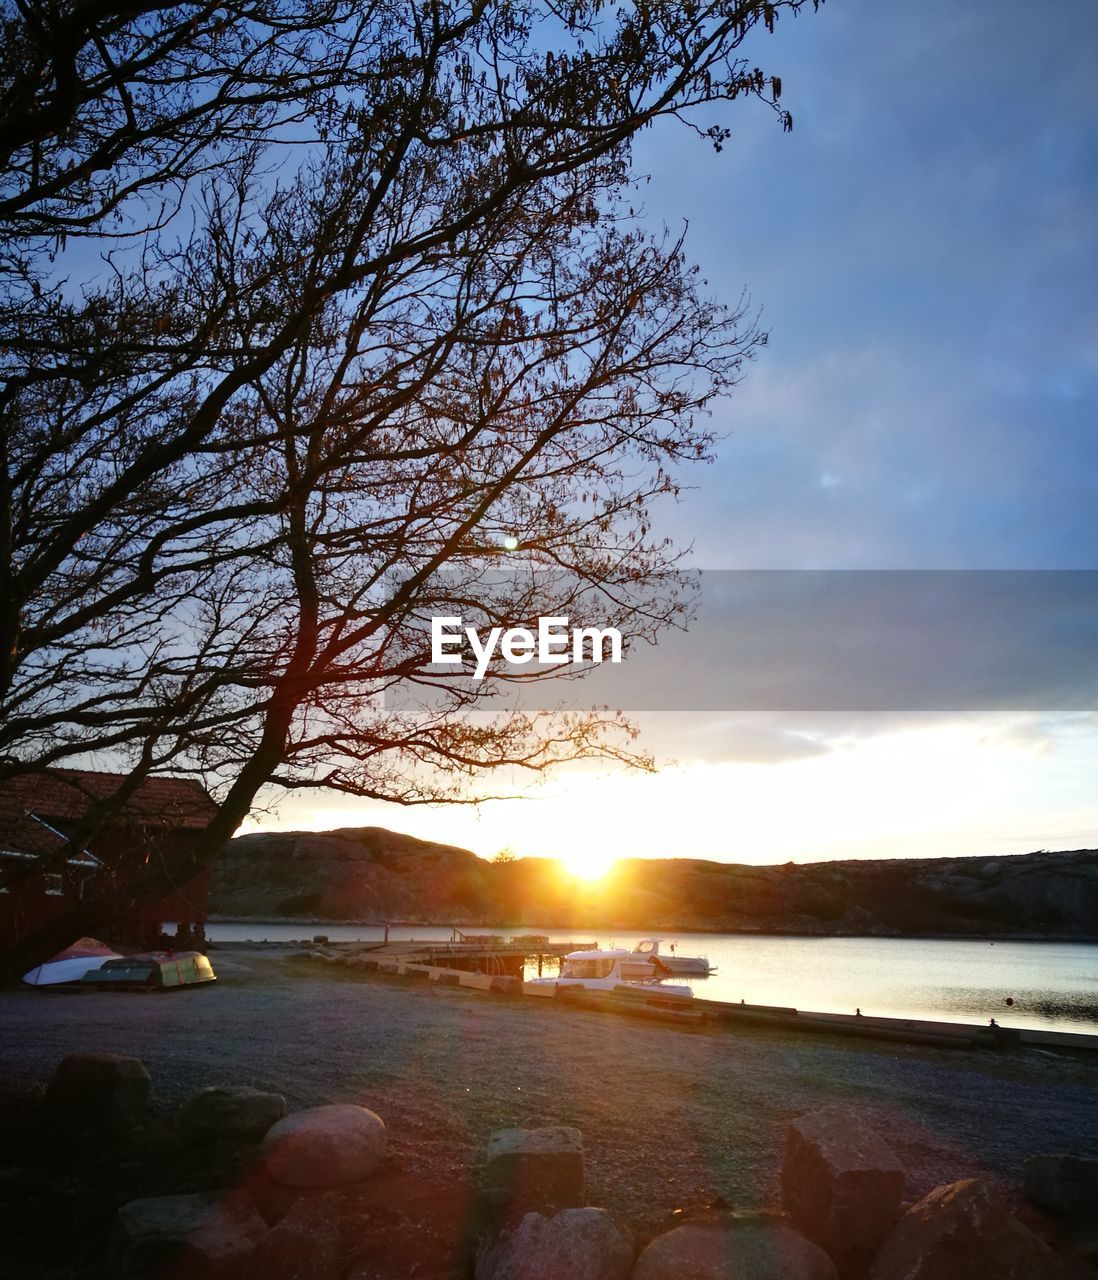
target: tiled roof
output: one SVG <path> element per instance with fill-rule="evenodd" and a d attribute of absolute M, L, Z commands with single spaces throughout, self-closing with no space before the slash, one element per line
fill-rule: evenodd
<path fill-rule="evenodd" d="M 57 836 L 31 815 L 48 822 L 79 819 L 93 800 L 109 799 L 125 780 L 125 775 L 85 770 L 53 769 L 34 774 L 21 775 L 0 784 L 0 847 L 45 854 L 57 845 Z M 216 805 L 197 781 L 188 779 L 157 777 L 145 780 L 110 825 L 166 829 L 203 829 L 216 812 Z"/>

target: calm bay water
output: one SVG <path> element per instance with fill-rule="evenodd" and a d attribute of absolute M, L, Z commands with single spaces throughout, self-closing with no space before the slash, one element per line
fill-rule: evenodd
<path fill-rule="evenodd" d="M 993 1017 L 1002 1025 L 1098 1032 L 1098 944 L 862 938 L 816 938 L 682 933 L 674 936 L 680 955 L 707 955 L 718 971 L 707 978 L 690 980 L 697 995 L 719 1000 L 795 1007 L 804 1010 L 851 1012 L 860 1007 L 865 1015 L 912 1017 L 982 1023 Z M 380 926 L 211 921 L 206 932 L 212 941 L 281 941 L 327 934 L 333 941 L 380 940 L 385 933 Z M 597 942 L 602 946 L 633 947 L 640 935 L 629 933 L 562 931 L 486 926 L 470 932 L 547 934 L 551 941 Z M 390 939 L 448 939 L 450 930 L 436 926 L 392 929 Z"/>

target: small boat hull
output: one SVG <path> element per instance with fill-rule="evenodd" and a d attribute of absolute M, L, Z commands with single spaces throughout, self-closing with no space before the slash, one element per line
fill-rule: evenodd
<path fill-rule="evenodd" d="M 82 982 L 99 990 L 130 990 L 159 991 L 198 986 L 216 982 L 216 977 L 208 958 L 201 952 L 157 953 L 137 954 L 109 961 L 98 968 L 85 974 Z"/>
<path fill-rule="evenodd" d="M 705 957 L 682 957 L 661 955 L 654 959 L 650 958 L 622 961 L 622 976 L 629 980 L 643 979 L 661 975 L 706 977 L 713 971 Z"/>
<path fill-rule="evenodd" d="M 621 975 L 603 979 L 594 978 L 578 979 L 546 977 L 528 980 L 525 985 L 553 987 L 558 991 L 595 992 L 608 992 L 616 995 L 627 994 L 638 994 L 681 999 L 692 999 L 694 994 L 689 986 L 672 984 L 648 977 L 644 979 L 630 980 Z"/>
<path fill-rule="evenodd" d="M 68 986 L 81 983 L 87 974 L 98 969 L 108 960 L 123 958 L 118 953 L 96 939 L 82 938 L 47 962 L 33 968 L 23 975 L 22 980 L 27 985 L 39 988 Z"/>

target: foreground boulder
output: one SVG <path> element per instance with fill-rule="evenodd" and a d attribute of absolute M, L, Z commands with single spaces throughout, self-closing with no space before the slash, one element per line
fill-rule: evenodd
<path fill-rule="evenodd" d="M 337 1280 L 342 1270 L 341 1237 L 341 1208 L 335 1192 L 300 1198 L 258 1244 L 251 1257 L 246 1280 Z"/>
<path fill-rule="evenodd" d="M 241 1280 L 253 1250 L 267 1229 L 247 1195 L 237 1192 L 221 1198 L 214 1193 L 156 1197 L 130 1202 L 119 1210 L 112 1229 L 108 1261 L 108 1274 L 142 1280 L 151 1275 L 166 1280 Z"/>
<path fill-rule="evenodd" d="M 482 1188 L 483 1197 L 492 1211 L 514 1217 L 556 1209 L 580 1207 L 585 1203 L 585 1173 L 582 1135 L 578 1129 L 565 1125 L 531 1129 L 511 1128 L 494 1131 L 489 1138 Z"/>
<path fill-rule="evenodd" d="M 478 1257 L 475 1272 L 476 1280 L 572 1280 L 628 1280 L 632 1266 L 634 1249 L 631 1233 L 616 1223 L 605 1210 L 594 1208 L 574 1208 L 564 1210 L 551 1217 L 531 1212 Z"/>
<path fill-rule="evenodd" d="M 286 1115 L 286 1102 L 281 1095 L 243 1086 L 239 1087 L 212 1087 L 204 1089 L 190 1098 L 181 1108 L 180 1123 L 193 1136 L 200 1139 L 236 1139 L 246 1141 L 256 1141 L 264 1137 L 271 1127 Z"/>
<path fill-rule="evenodd" d="M 807 1240 L 778 1216 L 760 1214 L 727 1217 L 724 1221 L 687 1224 L 653 1240 L 642 1253 L 633 1272 L 632 1280 L 838 1280 L 835 1266 L 823 1249 Z"/>
<path fill-rule="evenodd" d="M 1026 1197 L 1034 1203 L 1057 1214 L 1069 1215 L 1089 1213 L 1098 1219 L 1098 1159 L 1089 1159 L 1068 1155 L 1038 1155 L 1026 1159 L 1023 1171 L 1024 1190 Z"/>
<path fill-rule="evenodd" d="M 335 1188 L 361 1181 L 370 1175 L 385 1151 L 387 1136 L 383 1120 L 367 1108 L 351 1105 L 327 1105 L 295 1113 L 276 1123 L 267 1133 L 263 1142 L 263 1161 L 272 1178 L 283 1185 L 300 1188 Z"/>
<path fill-rule="evenodd" d="M 971 1179 L 936 1188 L 906 1213 L 885 1242 L 872 1265 L 868 1280 L 973 1280 L 977 1277 L 992 1277 L 996 1280 L 1059 1280 L 1066 1275 L 1062 1261 L 1043 1240 L 1012 1216 L 1004 1202 L 983 1182 Z"/>
<path fill-rule="evenodd" d="M 855 1110 L 835 1106 L 794 1119 L 788 1127 L 782 1172 L 783 1204 L 800 1226 L 827 1249 L 837 1252 L 870 1252 L 876 1249 L 892 1229 L 900 1215 L 905 1181 L 904 1168 L 889 1147 Z"/>
<path fill-rule="evenodd" d="M 51 1118 L 82 1128 L 131 1124 L 145 1116 L 151 1089 L 151 1080 L 144 1066 L 138 1059 L 109 1053 L 86 1053 L 67 1056 L 57 1067 L 46 1088 L 44 1104 Z"/>

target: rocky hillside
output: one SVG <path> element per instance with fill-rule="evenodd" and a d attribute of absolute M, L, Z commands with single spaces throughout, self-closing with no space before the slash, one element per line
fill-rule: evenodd
<path fill-rule="evenodd" d="M 428 842 L 370 826 L 319 833 L 252 834 L 232 840 L 214 867 L 211 912 L 237 917 L 385 920 L 628 929 L 634 931 L 708 930 L 780 933 L 883 935 L 918 934 L 1000 937 L 1098 938 L 1098 849 L 979 858 L 911 859 L 752 866 L 688 859 L 622 860 L 606 878 L 593 884 L 577 883 L 549 859 L 488 863 L 467 850 Z"/>
<path fill-rule="evenodd" d="M 474 918 L 483 899 L 482 886 L 492 867 L 468 850 L 428 842 L 378 827 L 340 829 L 324 833 L 302 832 L 250 834 L 231 840 L 212 869 L 211 912 L 241 917 L 310 917 L 326 919 L 407 919 L 442 920 Z"/>

